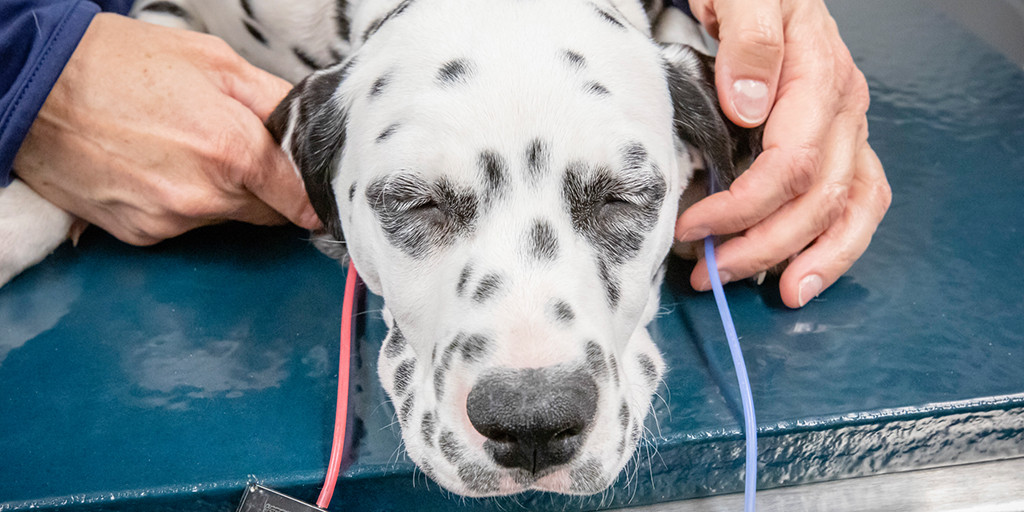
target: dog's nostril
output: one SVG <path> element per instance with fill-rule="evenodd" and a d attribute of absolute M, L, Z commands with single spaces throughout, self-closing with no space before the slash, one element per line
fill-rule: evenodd
<path fill-rule="evenodd" d="M 569 439 L 579 434 L 579 430 L 575 428 L 567 428 L 555 434 L 553 437 L 554 440 L 560 440 Z"/>
<path fill-rule="evenodd" d="M 484 444 L 484 448 L 496 463 L 504 467 L 519 468 L 535 473 L 570 461 L 582 445 L 587 431 L 596 413 L 597 387 L 592 378 L 584 371 L 563 366 L 523 369 L 497 369 L 484 374 L 472 388 L 467 399 L 467 413 L 474 428 L 488 439 Z"/>
<path fill-rule="evenodd" d="M 494 430 L 488 438 L 493 441 L 499 443 L 516 443 L 517 441 L 516 437 L 496 430 Z"/>

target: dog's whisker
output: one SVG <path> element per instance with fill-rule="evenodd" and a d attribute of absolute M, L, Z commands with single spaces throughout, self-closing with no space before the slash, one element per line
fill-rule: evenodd
<path fill-rule="evenodd" d="M 651 409 L 651 415 L 654 421 L 658 431 L 659 438 L 661 435 L 660 420 L 656 412 L 654 404 L 653 405 L 653 401 L 650 407 Z M 668 410 L 668 403 L 662 399 L 662 401 Z M 660 395 L 655 394 L 660 398 Z"/>

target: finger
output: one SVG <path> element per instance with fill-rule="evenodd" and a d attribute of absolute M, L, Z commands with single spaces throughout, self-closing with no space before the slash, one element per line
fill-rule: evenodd
<path fill-rule="evenodd" d="M 791 308 L 802 307 L 841 277 L 866 250 L 878 226 L 888 209 L 893 197 L 877 154 L 865 143 L 858 153 L 858 169 L 851 186 L 847 207 L 840 219 L 809 247 L 790 263 L 780 280 L 780 292 L 784 303 Z"/>
<path fill-rule="evenodd" d="M 817 141 L 798 148 L 783 146 L 767 147 L 755 160 L 751 167 L 734 180 L 729 189 L 710 195 L 687 208 L 677 219 L 675 237 L 681 241 L 696 241 L 710 234 L 722 235 L 740 232 L 760 222 L 783 205 L 809 189 L 815 181 L 821 158 Z"/>
<path fill-rule="evenodd" d="M 248 194 L 247 197 L 241 198 L 236 209 L 225 216 L 231 219 L 257 225 L 263 225 L 267 226 L 287 224 L 290 220 L 254 195 Z"/>
<path fill-rule="evenodd" d="M 728 118 L 740 126 L 753 127 L 764 123 L 775 99 L 785 48 L 783 21 L 779 2 L 751 2 L 747 0 L 721 0 L 714 3 L 715 15 L 719 21 L 718 30 L 719 47 L 716 59 L 716 84 L 722 109 Z"/>
<path fill-rule="evenodd" d="M 843 106 L 844 95 L 830 95 L 821 93 L 833 77 L 827 69 L 822 72 L 812 71 L 813 75 L 794 77 L 782 92 L 766 125 L 764 133 L 764 150 L 747 170 L 734 181 L 728 190 L 714 194 L 698 202 L 682 213 L 677 221 L 676 236 L 681 241 L 698 240 L 709 234 L 725 234 L 736 233 L 755 225 L 818 182 L 824 156 L 822 150 L 831 128 L 841 122 L 862 123 L 863 113 L 857 104 L 850 108 Z M 824 62 L 819 68 L 829 68 Z"/>
<path fill-rule="evenodd" d="M 830 132 L 828 140 L 833 141 L 823 165 L 822 181 L 811 188 L 808 192 L 785 204 L 776 212 L 741 235 L 722 244 L 718 249 L 717 257 L 720 275 L 724 282 L 745 278 L 771 268 L 800 251 L 831 226 L 843 213 L 849 193 L 849 184 L 856 169 L 857 148 L 867 137 L 865 125 L 852 120 L 847 122 L 837 122 Z M 710 287 L 705 263 L 700 262 L 690 277 L 695 289 L 704 290 Z"/>
<path fill-rule="evenodd" d="M 280 102 L 291 89 L 292 85 L 283 79 L 253 66 L 239 56 L 237 64 L 224 78 L 224 92 L 234 98 L 255 113 L 264 123 Z"/>
<path fill-rule="evenodd" d="M 248 162 L 249 168 L 240 170 L 240 185 L 255 197 L 296 225 L 309 229 L 320 228 L 320 222 L 308 198 L 302 181 L 294 167 L 271 136 L 255 118 L 250 118 L 254 124 L 249 129 L 253 159 Z M 245 213 L 246 217 L 237 220 L 262 224 L 274 223 L 264 210 L 254 206 L 240 209 L 238 214 Z"/>
<path fill-rule="evenodd" d="M 123 242 L 138 246 L 150 246 L 167 239 L 175 237 L 195 228 L 218 223 L 223 219 L 192 217 L 184 217 L 151 205 L 137 206 L 123 202 L 119 207 L 104 206 L 97 211 L 95 224 Z"/>

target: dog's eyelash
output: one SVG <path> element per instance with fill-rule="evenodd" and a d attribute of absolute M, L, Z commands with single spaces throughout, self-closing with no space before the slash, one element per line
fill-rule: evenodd
<path fill-rule="evenodd" d="M 626 204 L 636 206 L 642 206 L 646 201 L 644 197 L 640 194 L 629 194 L 613 193 L 605 196 L 604 201 L 605 204 Z"/>
<path fill-rule="evenodd" d="M 440 204 L 431 197 L 424 197 L 420 198 L 417 198 L 411 201 L 401 204 L 398 211 L 409 211 L 433 209 L 440 208 Z"/>

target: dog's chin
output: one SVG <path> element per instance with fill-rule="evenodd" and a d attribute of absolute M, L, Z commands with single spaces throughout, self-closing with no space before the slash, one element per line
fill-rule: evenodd
<path fill-rule="evenodd" d="M 613 483 L 633 452 L 634 446 L 629 449 L 625 460 L 615 461 L 608 468 L 599 453 L 586 454 L 577 461 L 536 473 L 516 468 L 503 468 L 484 460 L 477 462 L 467 461 L 457 465 L 445 462 L 437 464 L 440 453 L 409 451 L 409 456 L 421 471 L 435 482 L 450 492 L 467 497 L 480 498 L 510 495 L 531 491 L 540 491 L 571 495 L 591 495 L 604 491 Z"/>

